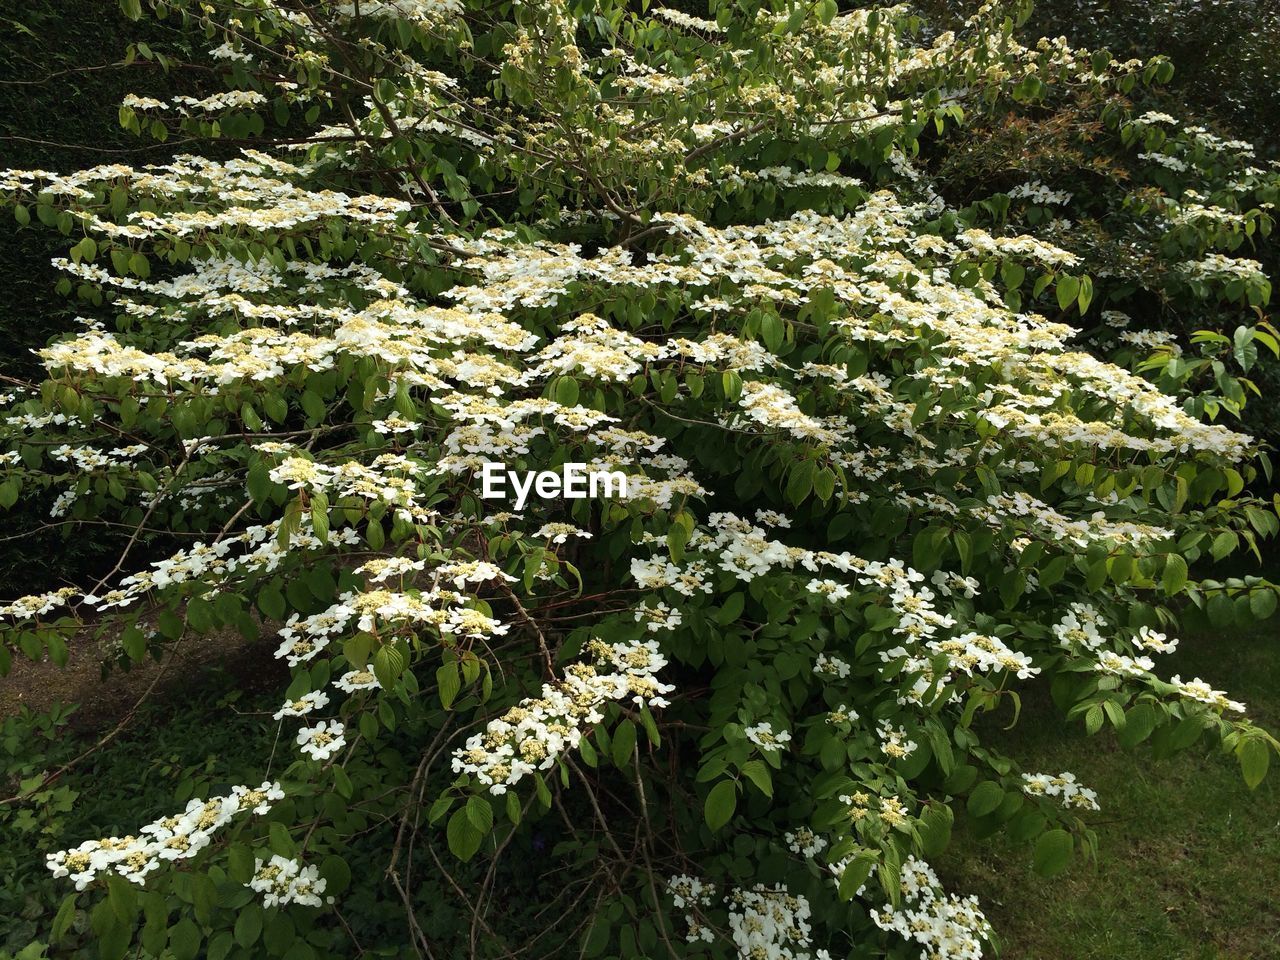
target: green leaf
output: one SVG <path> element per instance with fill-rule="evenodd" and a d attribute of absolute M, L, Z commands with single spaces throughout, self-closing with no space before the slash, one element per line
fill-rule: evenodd
<path fill-rule="evenodd" d="M 640 712 L 641 723 L 645 730 L 650 743 L 656 747 L 661 747 L 661 737 L 655 720 L 652 714 L 647 707 L 643 707 Z"/>
<path fill-rule="evenodd" d="M 553 391 L 553 399 L 558 403 L 564 406 L 577 406 L 580 394 L 580 388 L 576 379 L 567 376 L 558 378 Z"/>
<path fill-rule="evenodd" d="M 139 909 L 134 885 L 129 881 L 121 877 L 108 874 L 107 879 L 108 896 L 107 900 L 120 922 L 131 926 Z"/>
<path fill-rule="evenodd" d="M 379 648 L 374 656 L 373 667 L 373 672 L 384 690 L 390 690 L 395 686 L 405 666 L 405 661 L 404 657 L 395 645 L 388 643 Z"/>
<path fill-rule="evenodd" d="M 737 592 L 729 595 L 715 616 L 716 622 L 723 626 L 727 626 L 738 620 L 744 611 L 745 603 L 745 594 Z"/>
<path fill-rule="evenodd" d="M 238 884 L 247 884 L 253 875 L 254 867 L 254 857 L 250 848 L 244 844 L 239 843 L 231 845 L 228 851 L 228 870 L 230 878 Z"/>
<path fill-rule="evenodd" d="M 492 808 L 488 801 L 478 796 L 473 796 L 468 799 L 465 809 L 466 815 L 471 823 L 482 836 L 488 834 L 492 828 L 493 822 L 493 813 Z"/>
<path fill-rule="evenodd" d="M 1174 595 L 1181 591 L 1188 579 L 1188 569 L 1186 561 L 1179 554 L 1171 554 L 1167 557 L 1162 577 L 1162 586 L 1166 595 Z"/>
<path fill-rule="evenodd" d="M 262 910 L 255 902 L 245 905 L 240 911 L 234 927 L 234 938 L 236 943 L 243 947 L 249 947 L 256 943 L 262 931 Z"/>
<path fill-rule="evenodd" d="M 1060 308 L 1065 311 L 1072 303 L 1076 301 L 1080 291 L 1080 282 L 1077 278 L 1063 273 L 1057 280 L 1055 290 L 1057 302 Z"/>
<path fill-rule="evenodd" d="M 277 913 L 267 924 L 263 940 L 269 954 L 273 956 L 283 956 L 295 940 L 297 935 L 296 929 L 290 917 L 284 913 Z"/>
<path fill-rule="evenodd" d="M 866 881 L 876 861 L 875 853 L 868 851 L 861 851 L 848 864 L 840 876 L 838 887 L 838 895 L 843 900 L 851 900 Z"/>
<path fill-rule="evenodd" d="M 1264 620 L 1272 616 L 1277 607 L 1277 596 L 1274 588 L 1268 586 L 1255 589 L 1250 596 L 1249 601 L 1250 612 L 1257 620 Z"/>
<path fill-rule="evenodd" d="M 666 542 L 671 559 L 676 563 L 681 563 L 684 558 L 684 549 L 689 537 L 689 530 L 682 524 L 673 522 L 667 534 Z"/>
<path fill-rule="evenodd" d="M 742 774 L 749 779 L 765 796 L 773 797 L 773 787 L 771 774 L 766 764 L 757 758 L 744 763 L 741 769 Z"/>
<path fill-rule="evenodd" d="M 813 481 L 814 492 L 823 503 L 829 502 L 834 494 L 836 480 L 836 474 L 828 467 L 823 467 L 816 472 Z"/>
<path fill-rule="evenodd" d="M 1265 777 L 1268 770 L 1270 759 L 1270 748 L 1264 740 L 1252 738 L 1241 742 L 1236 751 L 1245 783 L 1250 790 L 1255 789 Z"/>
<path fill-rule="evenodd" d="M 802 460 L 792 466 L 788 478 L 786 490 L 787 499 L 795 506 L 800 506 L 813 490 L 815 463 L 811 460 Z"/>
<path fill-rule="evenodd" d="M 737 800 L 737 785 L 735 780 L 722 780 L 713 787 L 706 798 L 704 810 L 705 821 L 713 832 L 717 831 L 730 821 L 735 811 Z"/>
<path fill-rule="evenodd" d="M 211 921 L 213 911 L 217 904 L 218 896 L 217 887 L 211 878 L 206 874 L 197 873 L 192 875 L 191 882 L 192 901 L 196 918 L 203 925 L 208 925 Z"/>
<path fill-rule="evenodd" d="M 436 676 L 441 704 L 446 710 L 450 709 L 461 687 L 461 680 L 456 663 L 451 662 L 444 664 L 436 670 Z"/>
<path fill-rule="evenodd" d="M 185 918 L 171 928 L 169 938 L 169 949 L 175 960 L 193 960 L 198 955 L 202 939 L 199 927 L 189 918 Z"/>
<path fill-rule="evenodd" d="M 966 806 L 969 813 L 975 817 L 984 816 L 996 810 L 1004 800 L 1004 791 L 999 784 L 993 781 L 984 781 L 977 786 L 969 796 Z"/>
<path fill-rule="evenodd" d="M 1081 315 L 1086 313 L 1092 301 L 1094 291 L 1091 277 L 1083 276 L 1080 282 L 1080 289 L 1077 298 L 1077 305 Z"/>
<path fill-rule="evenodd" d="M 336 855 L 328 855 L 322 863 L 319 870 L 320 874 L 327 882 L 326 893 L 333 895 L 340 894 L 349 887 L 351 879 L 351 871 L 345 860 Z"/>
<path fill-rule="evenodd" d="M 628 765 L 634 752 L 637 740 L 637 732 L 634 723 L 628 719 L 623 719 L 618 725 L 614 732 L 611 747 L 611 755 L 616 766 L 622 769 Z"/>
<path fill-rule="evenodd" d="M 512 824 L 517 826 L 521 823 L 522 811 L 520 800 L 518 794 L 512 790 L 506 793 L 505 805 L 507 818 Z"/>
<path fill-rule="evenodd" d="M 589 767 L 594 768 L 598 767 L 599 763 L 599 756 L 591 742 L 589 736 L 584 736 L 579 740 L 578 749 L 583 760 Z"/>
<path fill-rule="evenodd" d="M 924 854 L 931 857 L 939 855 L 946 850 L 950 842 L 954 816 L 950 807 L 945 804 L 938 804 L 928 806 L 920 817 L 919 832 Z"/>
<path fill-rule="evenodd" d="M 212 936 L 209 941 L 205 960 L 225 960 L 234 946 L 233 936 L 231 930 L 222 930 Z"/>
<path fill-rule="evenodd" d="M 451 807 L 456 800 L 452 797 L 447 795 L 443 795 L 434 801 L 429 811 L 428 819 L 430 823 L 437 823 Z"/>
<path fill-rule="evenodd" d="M 70 926 L 75 916 L 78 894 L 72 893 L 65 897 L 56 914 L 50 931 L 50 943 L 56 943 L 61 940 Z"/>
<path fill-rule="evenodd" d="M 471 821 L 465 808 L 454 811 L 447 825 L 446 833 L 448 846 L 453 855 L 464 862 L 469 861 L 478 851 L 484 836 Z"/>
<path fill-rule="evenodd" d="M 1041 835 L 1035 845 L 1033 857 L 1033 866 L 1037 874 L 1043 877 L 1051 877 L 1063 871 L 1069 863 L 1073 852 L 1073 841 L 1070 833 L 1062 829 L 1053 829 Z"/>
<path fill-rule="evenodd" d="M 1148 737 L 1154 729 L 1159 718 L 1155 707 L 1148 703 L 1139 703 L 1129 710 L 1125 716 L 1123 725 L 1118 727 L 1117 738 L 1123 747 L 1130 748 L 1140 743 Z"/>

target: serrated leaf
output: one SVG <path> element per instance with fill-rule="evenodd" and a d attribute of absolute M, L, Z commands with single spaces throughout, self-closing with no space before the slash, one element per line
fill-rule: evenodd
<path fill-rule="evenodd" d="M 447 843 L 451 853 L 463 862 L 469 861 L 477 853 L 484 837 L 469 818 L 465 808 L 455 811 L 449 820 L 446 830 Z"/>
<path fill-rule="evenodd" d="M 385 644 L 374 654 L 373 672 L 384 690 L 389 690 L 394 687 L 404 669 L 405 663 L 404 657 L 396 646 L 392 644 Z"/>
<path fill-rule="evenodd" d="M 1042 834 L 1035 843 L 1033 858 L 1033 867 L 1038 875 L 1048 878 L 1061 872 L 1069 865 L 1074 845 L 1070 833 L 1062 829 L 1055 829 Z"/>
<path fill-rule="evenodd" d="M 1186 561 L 1179 554 L 1168 554 L 1162 576 L 1162 587 L 1166 595 L 1172 596 L 1180 592 L 1185 585 L 1188 577 L 1188 569 Z"/>
<path fill-rule="evenodd" d="M 966 805 L 968 812 L 975 817 L 984 816 L 996 810 L 1003 802 L 1005 793 L 1001 786 L 993 781 L 984 781 L 977 786 L 969 796 Z"/>
<path fill-rule="evenodd" d="M 436 676 L 441 704 L 446 710 L 450 709 L 461 687 L 461 680 L 456 663 L 450 662 L 443 665 L 437 669 Z"/>
<path fill-rule="evenodd" d="M 473 796 L 468 799 L 465 809 L 466 815 L 472 824 L 482 836 L 488 834 L 492 828 L 493 822 L 493 811 L 487 800 L 477 796 Z"/>

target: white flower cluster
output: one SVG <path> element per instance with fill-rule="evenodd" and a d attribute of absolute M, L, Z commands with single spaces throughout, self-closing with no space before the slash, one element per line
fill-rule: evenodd
<path fill-rule="evenodd" d="M 1096 671 L 1120 677 L 1148 678 L 1155 665 L 1151 659 L 1143 656 L 1135 657 L 1117 653 L 1111 650 L 1102 650 L 1097 653 L 1096 660 L 1093 666 Z"/>
<path fill-rule="evenodd" d="M 896 730 L 888 720 L 881 721 L 876 733 L 880 740 L 880 748 L 883 754 L 892 760 L 906 759 L 917 749 L 918 745 L 915 741 L 909 739 L 906 730 L 900 725 Z"/>
<path fill-rule="evenodd" d="M 1190 261 L 1182 264 L 1182 268 L 1190 276 L 1209 279 L 1255 281 L 1266 281 L 1266 276 L 1260 262 L 1250 259 L 1229 257 L 1216 253 L 1210 253 L 1198 261 Z"/>
<path fill-rule="evenodd" d="M 553 522 L 545 524 L 531 535 L 536 539 L 545 539 L 556 545 L 563 544 L 571 537 L 586 539 L 590 539 L 592 534 L 571 524 Z"/>
<path fill-rule="evenodd" d="M 1019 679 L 1028 679 L 1040 673 L 1040 668 L 1034 667 L 1030 656 L 1012 650 L 998 637 L 968 632 L 953 639 L 931 641 L 925 646 L 929 653 L 946 655 L 950 669 L 972 676 L 975 671 L 986 673 L 1001 670 L 1008 671 Z"/>
<path fill-rule="evenodd" d="M 269 812 L 273 804 L 285 796 L 278 783 L 265 782 L 258 787 L 235 786 L 230 794 L 204 800 L 192 799 L 182 813 L 161 818 L 143 827 L 136 836 L 112 837 L 87 841 L 74 848 L 58 851 L 47 856 L 47 866 L 57 878 L 68 877 L 74 882 L 77 890 L 82 890 L 104 873 L 113 873 L 138 884 L 144 883 L 147 875 L 164 863 L 192 858 L 210 844 L 216 832 L 238 814 L 251 813 L 260 815 Z"/>
<path fill-rule="evenodd" d="M 1022 774 L 1024 792 L 1031 796 L 1045 796 L 1059 798 L 1062 805 L 1069 809 L 1099 810 L 1096 793 L 1091 789 L 1079 784 L 1074 774 L 1066 771 L 1056 776 L 1045 774 Z"/>
<path fill-rule="evenodd" d="M 790 894 L 786 887 L 770 888 L 757 883 L 750 889 L 736 889 L 727 897 L 730 934 L 742 960 L 809 960 L 811 943 L 810 907 L 806 897 Z M 820 950 L 815 959 L 826 957 L 826 950 Z"/>
<path fill-rule="evenodd" d="M 323 761 L 330 759 L 346 745 L 344 725 L 336 721 L 321 721 L 314 726 L 301 728 L 297 735 L 296 741 L 301 751 L 316 760 Z"/>
<path fill-rule="evenodd" d="M 831 656 L 825 653 L 820 653 L 816 659 L 813 672 L 832 677 L 836 679 L 844 679 L 850 676 L 851 668 L 849 663 L 837 656 Z"/>
<path fill-rule="evenodd" d="M 23 596 L 5 604 L 0 604 L 0 616 L 11 617 L 18 621 L 26 620 L 38 617 L 65 606 L 71 598 L 78 595 L 79 591 L 74 588 L 64 587 L 44 594 Z"/>
<path fill-rule="evenodd" d="M 324 545 L 312 531 L 309 517 L 304 517 L 300 528 L 290 533 L 286 542 L 280 542 L 280 521 L 262 525 L 251 525 L 243 531 L 208 544 L 198 541 L 190 547 L 152 564 L 152 570 L 139 572 L 120 580 L 120 586 L 101 595 L 84 594 L 81 602 L 101 610 L 128 607 L 152 590 L 162 590 L 183 583 L 200 580 L 216 585 L 236 577 L 273 572 L 286 558 L 302 552 L 321 549 Z M 330 533 L 329 546 L 355 543 L 360 539 L 353 529 L 345 528 Z M 64 590 L 50 596 L 68 597 Z"/>
<path fill-rule="evenodd" d="M 373 503 L 379 503 L 394 507 L 397 514 L 410 522 L 427 520 L 431 515 L 418 504 L 414 478 L 426 472 L 421 465 L 400 455 L 382 454 L 368 465 L 352 460 L 331 466 L 301 457 L 287 457 L 268 472 L 271 481 L 285 485 L 291 490 L 304 490 L 310 494 L 329 493 L 336 497 L 355 497 Z"/>
<path fill-rule="evenodd" d="M 303 866 L 299 861 L 273 854 L 269 862 L 255 859 L 254 877 L 245 885 L 262 894 L 265 907 L 284 906 L 293 903 L 307 906 L 320 907 L 325 901 L 322 897 L 328 882 L 319 876 L 318 868 L 313 865 Z M 332 904 L 334 898 L 330 897 L 326 900 Z"/>
<path fill-rule="evenodd" d="M 879 910 L 871 910 L 872 920 L 880 929 L 897 933 L 900 937 L 921 947 L 920 960 L 980 960 L 983 955 L 983 943 L 990 940 L 993 931 L 973 896 L 947 895 L 930 865 L 910 855 L 901 868 L 902 904 L 898 909 L 887 903 Z"/>
<path fill-rule="evenodd" d="M 478 639 L 504 635 L 511 627 L 470 606 L 468 595 L 445 589 L 402 591 L 379 589 L 345 592 L 328 608 L 305 617 L 294 612 L 279 631 L 282 641 L 275 654 L 277 658 L 286 659 L 290 667 L 313 660 L 337 636 L 354 626 L 357 630 L 386 638 L 388 634 L 409 632 L 427 625 L 442 634 Z M 507 576 L 499 568 L 487 563 L 460 562 L 439 567 L 436 574 L 457 583 L 480 582 Z"/>
<path fill-rule="evenodd" d="M 1238 713 L 1244 713 L 1247 709 L 1243 703 L 1231 699 L 1222 691 L 1215 690 L 1208 684 L 1199 678 L 1188 681 L 1181 680 L 1179 675 L 1174 675 L 1169 682 L 1177 689 L 1178 696 L 1209 705 L 1221 711 L 1227 710 Z"/>
<path fill-rule="evenodd" d="M 1099 630 L 1107 628 L 1107 623 L 1091 604 L 1077 602 L 1071 604 L 1066 614 L 1051 629 L 1060 646 L 1072 652 L 1094 652 L 1103 647 L 1106 641 Z"/>
<path fill-rule="evenodd" d="M 358 16 L 381 19 L 404 20 L 427 26 L 447 24 L 464 13 L 464 9 L 460 0 L 360 0 L 360 2 L 341 2 L 334 5 L 335 12 L 340 16 L 351 18 Z M 275 0 L 269 0 L 274 6 Z"/>
<path fill-rule="evenodd" d="M 1144 625 L 1139 630 L 1133 641 L 1136 646 L 1144 650 L 1167 654 L 1175 652 L 1179 642 L 1176 638 L 1169 640 L 1165 634 Z"/>
<path fill-rule="evenodd" d="M 676 909 L 685 911 L 688 942 L 717 942 L 717 933 L 706 913 L 721 902 L 727 909 L 728 932 L 740 960 L 832 960 L 826 949 L 812 950 L 811 908 L 806 897 L 791 894 L 784 886 L 769 887 L 759 883 L 750 888 L 734 888 L 718 903 L 715 884 L 688 875 L 676 875 L 668 879 L 667 890 Z M 798 852 L 807 845 L 821 843 L 813 852 L 819 852 L 825 843 L 804 828 L 797 835 L 787 834 L 789 844 Z M 798 836 L 805 837 L 796 843 L 791 839 Z"/>
<path fill-rule="evenodd" d="M 784 431 L 797 439 L 810 440 L 833 445 L 853 440 L 853 428 L 841 418 L 816 419 L 802 412 L 795 398 L 780 387 L 757 381 L 744 383 L 740 400 L 746 419 L 767 428 Z"/>
<path fill-rule="evenodd" d="M 829 845 L 827 839 L 817 834 L 808 827 L 800 826 L 793 831 L 789 831 L 784 834 L 784 838 L 789 850 L 807 859 L 813 859 Z"/>
<path fill-rule="evenodd" d="M 1064 205 L 1069 203 L 1073 196 L 1072 192 L 1064 191 L 1056 191 L 1046 187 L 1040 180 L 1033 180 L 1017 186 L 1008 191 L 1008 197 L 1015 199 L 1025 199 L 1040 205 Z"/>
<path fill-rule="evenodd" d="M 667 891 L 672 898 L 674 908 L 686 911 L 685 918 L 688 929 L 686 935 L 689 943 L 701 942 L 714 943 L 715 935 L 711 927 L 703 922 L 702 908 L 710 908 L 715 900 L 716 889 L 715 885 L 690 875 L 682 874 L 670 877 L 667 882 Z"/>
<path fill-rule="evenodd" d="M 657 680 L 656 675 L 667 663 L 654 640 L 611 645 L 596 639 L 587 645 L 595 664 L 579 663 L 568 668 L 563 679 L 545 684 L 538 698 L 526 699 L 486 725 L 485 731 L 469 738 L 464 747 L 453 753 L 453 771 L 472 775 L 493 794 L 501 795 L 528 774 L 551 768 L 565 751 L 576 749 L 587 729 L 605 719 L 601 708 L 608 702 L 629 698 L 639 706 L 668 706 L 662 695 L 675 688 Z"/>
<path fill-rule="evenodd" d="M 677 9 L 669 7 L 659 7 L 653 10 L 654 15 L 674 25 L 687 30 L 715 34 L 724 33 L 724 28 L 714 22 L 692 16 Z"/>
<path fill-rule="evenodd" d="M 1022 257 L 1050 267 L 1070 267 L 1079 263 L 1079 257 L 1074 254 L 1039 239 L 1025 235 L 1014 237 L 994 237 L 980 230 L 970 229 L 960 234 L 957 239 L 978 253 L 990 256 L 1003 256 Z"/>
<path fill-rule="evenodd" d="M 635 621 L 645 623 L 647 632 L 655 632 L 673 630 L 682 623 L 682 613 L 677 609 L 671 609 L 664 603 L 658 602 L 654 604 L 643 604 L 636 608 L 634 615 Z"/>
<path fill-rule="evenodd" d="M 771 723 L 766 721 L 745 728 L 744 733 L 748 740 L 764 751 L 773 752 L 782 750 L 791 740 L 791 735 L 789 731 L 785 730 L 774 731 Z"/>

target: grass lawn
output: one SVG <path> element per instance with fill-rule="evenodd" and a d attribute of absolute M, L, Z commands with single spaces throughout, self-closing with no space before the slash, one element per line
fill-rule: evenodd
<path fill-rule="evenodd" d="M 1255 792 L 1245 788 L 1235 759 L 1203 744 L 1160 763 L 1143 747 L 1127 753 L 1106 733 L 1087 738 L 1079 727 L 1067 738 L 1046 694 L 1028 702 L 1019 726 L 1009 733 L 988 734 L 1033 772 L 1071 771 L 1098 792 L 1102 811 L 1092 816 L 1100 839 L 1097 864 L 1076 860 L 1067 872 L 1047 881 L 1036 876 L 1030 868 L 1030 847 L 1001 835 L 977 842 L 957 824 L 956 842 L 938 867 L 953 890 L 975 893 L 1002 939 L 1002 956 L 1016 960 L 1273 960 L 1280 957 L 1280 768 L 1274 763 L 1268 777 Z M 1162 675 L 1199 676 L 1248 704 L 1251 719 L 1274 732 L 1280 729 L 1280 628 L 1270 624 L 1253 635 L 1187 637 L 1177 654 L 1161 661 Z"/>

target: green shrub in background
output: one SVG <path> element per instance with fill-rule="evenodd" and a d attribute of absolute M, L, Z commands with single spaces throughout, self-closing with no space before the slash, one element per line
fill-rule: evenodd
<path fill-rule="evenodd" d="M 1201 246 L 1189 234 L 1218 235 L 1210 246 L 1244 249 L 1270 278 L 1280 269 L 1276 246 L 1255 240 L 1264 223 L 1228 216 L 1253 209 L 1274 218 L 1275 195 L 1266 189 L 1250 197 L 1247 185 L 1230 173 L 1224 178 L 1213 173 L 1217 145 L 1247 140 L 1250 153 L 1241 153 L 1242 166 L 1268 170 L 1280 151 L 1280 108 L 1274 95 L 1280 84 L 1280 7 L 1251 0 L 1133 3 L 1122 0 L 1071 0 L 1037 5 L 1021 32 L 1026 42 L 1061 37 L 1086 48 L 1111 50 L 1119 58 L 1164 55 L 1175 69 L 1169 84 L 1127 91 L 1124 108 L 1135 115 L 1177 116 L 1177 124 L 1135 135 L 1128 145 L 1139 148 L 1119 155 L 1098 121 L 1100 106 L 1092 90 L 1070 92 L 974 123 L 939 156 L 936 171 L 947 197 L 986 199 L 994 186 L 1017 189 L 1028 182 L 1045 186 L 1042 197 L 1073 196 L 1072 217 L 1061 217 L 1056 239 L 1121 280 L 1109 289 L 1109 302 L 1144 330 L 1155 330 L 1185 348 L 1193 332 L 1206 326 L 1230 335 L 1236 325 L 1231 306 L 1185 291 L 1177 276 L 1169 276 L 1168 250 Z M 1266 398 L 1252 405 L 1245 419 L 1251 431 L 1274 446 L 1280 437 L 1280 413 L 1271 398 L 1280 386 L 1280 365 L 1265 353 L 1249 372 Z M 961 20 L 965 4 L 925 3 L 923 7 L 945 24 Z M 1064 211 L 1051 200 L 1028 214 L 1050 220 Z M 1114 342 L 1117 331 L 1103 325 L 1090 333 L 1097 343 Z M 1158 143 L 1155 162 L 1148 147 Z M 1168 200 L 1191 202 L 1169 207 Z"/>
<path fill-rule="evenodd" d="M 1271 281 L 1252 253 L 1269 236 L 1279 175 L 1239 144 L 1146 110 L 1143 91 L 1170 78 L 1169 64 L 1016 40 L 1026 5 L 986 4 L 952 33 L 930 34 L 907 9 L 713 2 L 704 16 L 611 3 L 467 4 L 451 0 L 284 4 L 122 2 L 130 18 L 155 15 L 204 37 L 228 84 L 219 94 L 125 97 L 118 118 L 139 136 L 252 145 L 235 157 L 187 154 L 151 169 L 109 164 L 72 172 L 4 171 L 0 184 L 19 224 L 63 232 L 62 289 L 84 305 L 76 330 L 42 351 L 43 373 L 8 399 L 0 503 L 54 497 L 53 521 L 98 537 L 118 558 L 99 579 L 5 603 L 4 664 L 14 651 L 59 660 L 87 622 L 119 629 L 121 656 L 134 661 L 228 625 L 253 638 L 268 629 L 291 673 L 272 747 L 247 741 L 224 779 L 195 782 L 160 816 L 51 853 L 48 868 L 69 890 L 46 939 L 102 956 L 518 955 L 658 956 L 979 957 L 997 937 L 973 897 L 945 890 L 927 861 L 947 849 L 956 808 L 983 832 L 1006 832 L 1045 877 L 1094 852 L 1090 815 L 1105 800 L 1068 772 L 1027 770 L 981 737 L 979 714 L 1020 710 L 1019 682 L 1040 677 L 1070 721 L 1166 756 L 1206 740 L 1226 750 L 1256 786 L 1279 745 L 1228 693 L 1160 668 L 1187 606 L 1234 625 L 1270 617 L 1277 587 L 1259 576 L 1203 580 L 1192 568 L 1250 551 L 1279 530 L 1266 453 L 1228 425 L 1243 408 L 1259 356 L 1280 350 L 1265 316 Z M 1129 171 L 1130 190 L 976 178 L 963 196 L 965 132 L 1000 118 L 1047 123 L 1067 111 L 1093 131 L 1079 162 Z M 628 497 L 496 503 L 479 496 L 485 463 L 521 472 L 583 464 L 628 475 Z M 1222 319 L 1181 353 L 1114 311 L 1158 294 Z M 510 922 L 502 865 L 544 856 L 556 867 L 527 892 L 532 911 Z M 1080 241 L 1083 220 L 1101 221 L 1116 244 L 1149 231 L 1142 251 Z M 1097 315 L 1118 341 L 1079 348 L 1073 325 Z M 459 913 L 442 926 L 434 890 L 441 877 Z"/>
<path fill-rule="evenodd" d="M 146 164 L 165 161 L 175 150 L 167 143 L 142 142 L 120 127 L 114 106 L 128 93 L 152 94 L 164 91 L 197 94 L 216 79 L 177 28 L 155 20 L 132 22 L 110 7 L 88 17 L 83 0 L 42 0 L 38 3 L 12 5 L 0 17 L 0 165 L 63 171 L 105 162 Z M 41 229 L 0 231 L 0 336 L 0 376 L 30 377 L 40 369 L 35 351 L 74 326 L 78 302 L 54 291 L 60 275 L 49 261 L 65 252 L 65 239 L 53 232 Z M 41 529 L 52 500 L 37 510 L 10 516 L 5 534 L 33 533 L 23 540 L 0 540 L 0 581 L 28 583 L 33 590 L 60 585 L 80 574 L 104 573 L 115 560 L 91 538 L 64 536 L 57 530 Z M 128 48 L 135 42 L 162 47 L 177 63 L 166 65 L 140 58 L 127 63 Z"/>

